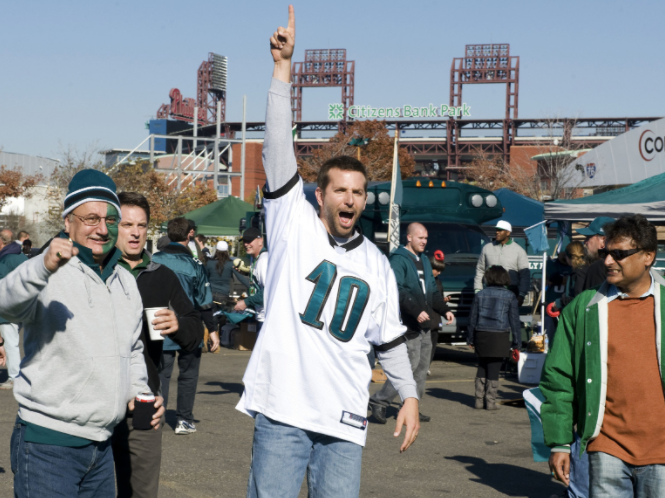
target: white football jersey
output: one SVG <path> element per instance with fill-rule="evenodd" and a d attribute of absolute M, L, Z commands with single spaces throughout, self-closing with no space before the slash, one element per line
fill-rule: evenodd
<path fill-rule="evenodd" d="M 266 317 L 243 379 L 245 390 L 236 409 L 253 416 L 258 412 L 274 420 L 303 429 L 332 436 L 364 446 L 367 432 L 367 411 L 371 370 L 367 357 L 371 346 L 388 343 L 402 336 L 406 330 L 400 321 L 397 284 L 388 260 L 375 245 L 360 235 L 343 246 L 347 250 L 341 253 L 335 250 L 330 237 L 312 205 L 304 197 L 302 179 L 297 174 L 288 184 L 275 192 L 265 194 L 266 227 L 269 253 L 264 294 Z"/>

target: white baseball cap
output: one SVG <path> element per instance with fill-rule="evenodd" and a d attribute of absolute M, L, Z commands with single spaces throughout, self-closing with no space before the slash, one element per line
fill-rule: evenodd
<path fill-rule="evenodd" d="M 217 251 L 228 252 L 229 246 L 228 248 L 228 243 L 225 241 L 219 241 L 216 245 L 216 249 Z"/>
<path fill-rule="evenodd" d="M 502 220 L 500 220 L 496 225 L 496 229 L 499 230 L 506 230 L 512 232 L 512 226 L 509 222 Z"/>

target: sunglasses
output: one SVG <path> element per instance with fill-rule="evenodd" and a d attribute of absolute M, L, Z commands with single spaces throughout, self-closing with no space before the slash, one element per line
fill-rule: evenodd
<path fill-rule="evenodd" d="M 603 260 L 607 258 L 608 255 L 611 255 L 614 261 L 620 261 L 629 257 L 641 251 L 641 248 L 634 248 L 636 249 L 624 250 L 620 250 L 616 249 L 612 250 L 604 249 L 599 249 L 598 252 L 599 255 Z"/>

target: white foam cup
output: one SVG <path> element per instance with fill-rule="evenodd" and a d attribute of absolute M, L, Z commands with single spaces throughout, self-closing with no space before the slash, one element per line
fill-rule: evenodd
<path fill-rule="evenodd" d="M 165 337 L 160 334 L 161 330 L 156 330 L 152 322 L 155 318 L 155 313 L 160 310 L 168 309 L 168 307 L 156 307 L 152 308 L 145 308 L 145 320 L 148 325 L 150 338 L 152 340 L 159 341 L 163 341 Z"/>

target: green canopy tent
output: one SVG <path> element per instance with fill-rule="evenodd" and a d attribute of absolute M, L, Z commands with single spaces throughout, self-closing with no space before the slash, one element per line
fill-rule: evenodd
<path fill-rule="evenodd" d="M 641 214 L 652 222 L 665 222 L 665 172 L 625 187 L 595 195 L 571 200 L 561 200 L 545 203 L 544 216 L 545 220 L 590 221 L 600 216 L 618 217 L 635 214 Z"/>
<path fill-rule="evenodd" d="M 252 211 L 254 208 L 252 204 L 243 201 L 233 196 L 229 196 L 183 215 L 183 217 L 194 221 L 197 226 L 197 233 L 207 236 L 238 236 L 240 219 L 246 216 L 247 212 Z M 167 221 L 161 225 L 161 231 L 166 232 L 167 228 Z"/>

